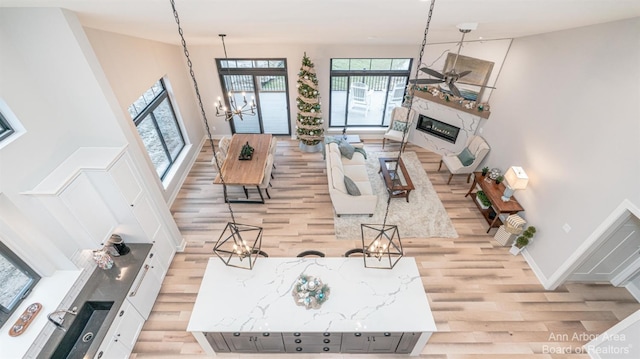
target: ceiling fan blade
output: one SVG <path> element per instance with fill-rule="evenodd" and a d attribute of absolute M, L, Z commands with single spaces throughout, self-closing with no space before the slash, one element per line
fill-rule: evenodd
<path fill-rule="evenodd" d="M 410 83 L 421 84 L 430 84 L 443 83 L 444 81 L 445 80 L 437 79 L 418 79 L 416 80 L 410 80 Z"/>
<path fill-rule="evenodd" d="M 420 70 L 430 75 L 441 79 L 445 76 L 437 71 L 430 69 L 426 67 L 422 67 L 424 68 L 420 68 Z"/>
<path fill-rule="evenodd" d="M 460 92 L 454 84 L 455 83 L 450 83 L 448 84 L 449 88 L 454 95 L 458 97 L 462 97 Z"/>
<path fill-rule="evenodd" d="M 485 88 L 497 89 L 496 88 L 491 86 L 485 85 L 481 85 L 469 83 L 457 81 L 456 83 L 461 84 L 475 86 Z"/>
<path fill-rule="evenodd" d="M 458 78 L 461 78 L 467 75 L 473 71 L 469 70 L 466 70 L 468 71 L 462 71 L 462 72 L 458 74 Z"/>

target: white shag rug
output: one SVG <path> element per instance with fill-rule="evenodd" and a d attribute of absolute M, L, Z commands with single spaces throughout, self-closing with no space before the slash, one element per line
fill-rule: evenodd
<path fill-rule="evenodd" d="M 459 237 L 452 223 L 419 160 L 415 152 L 405 151 L 402 155 L 403 161 L 415 188 L 410 192 L 408 204 L 405 198 L 395 198 L 391 200 L 386 224 L 397 225 L 401 238 L 424 238 L 431 237 L 454 238 Z M 367 154 L 367 169 L 374 193 L 379 193 L 376 210 L 373 216 L 363 215 L 342 215 L 338 217 L 334 215 L 335 230 L 337 239 L 343 239 L 356 240 L 361 238 L 361 224 L 382 224 L 387 204 L 388 195 L 382 175 L 378 173 L 380 167 L 378 157 L 397 157 L 398 152 L 373 152 Z"/>

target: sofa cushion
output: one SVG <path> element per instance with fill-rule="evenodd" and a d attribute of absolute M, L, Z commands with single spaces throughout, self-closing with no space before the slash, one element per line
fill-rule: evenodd
<path fill-rule="evenodd" d="M 354 181 L 349 177 L 348 176 L 344 176 L 344 183 L 348 194 L 351 195 L 356 196 L 360 196 L 361 194 L 358 187 Z"/>
<path fill-rule="evenodd" d="M 351 159 L 353 156 L 355 151 L 355 147 L 352 146 L 352 145 L 345 141 L 341 141 L 339 145 L 338 146 L 341 154 L 348 159 Z"/>
<path fill-rule="evenodd" d="M 342 168 L 343 166 L 341 155 L 336 153 L 330 152 L 329 155 L 328 160 L 330 161 L 330 165 L 332 166 L 336 166 Z"/>
<path fill-rule="evenodd" d="M 355 182 L 366 181 L 368 182 L 369 180 L 366 168 L 366 165 L 343 165 L 343 171 L 344 175 L 349 177 Z"/>
<path fill-rule="evenodd" d="M 344 174 L 341 167 L 333 166 L 331 168 L 331 181 L 333 188 L 340 192 L 345 193 L 347 193 L 347 191 L 344 180 Z"/>
<path fill-rule="evenodd" d="M 328 148 L 329 148 L 329 152 L 332 153 L 332 152 L 335 153 L 340 154 L 340 149 L 339 151 L 338 143 L 329 143 Z"/>

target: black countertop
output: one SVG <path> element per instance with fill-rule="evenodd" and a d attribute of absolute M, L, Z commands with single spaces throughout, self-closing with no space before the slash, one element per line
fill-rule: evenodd
<path fill-rule="evenodd" d="M 96 335 L 86 357 L 93 357 L 103 340 L 111 324 L 115 318 L 145 260 L 151 249 L 152 244 L 127 244 L 131 251 L 126 255 L 113 258 L 114 264 L 112 268 L 107 270 L 96 268 L 72 304 L 67 309 L 75 307 L 79 310 L 86 301 L 114 302 L 102 325 L 101 329 Z M 56 329 L 52 334 L 39 354 L 37 358 L 50 358 L 65 334 L 64 331 Z M 75 319 L 74 315 L 66 314 L 64 324 L 65 329 L 70 327 Z"/>

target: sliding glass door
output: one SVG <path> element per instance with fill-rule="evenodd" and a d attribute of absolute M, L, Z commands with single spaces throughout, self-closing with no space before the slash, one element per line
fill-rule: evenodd
<path fill-rule="evenodd" d="M 236 115 L 230 124 L 232 133 L 267 133 L 277 135 L 291 135 L 290 127 L 286 65 L 285 60 L 242 60 L 238 59 L 228 60 L 218 59 L 217 62 L 224 93 L 232 92 L 237 106 L 242 107 L 246 101 L 250 104 L 254 99 L 257 107 L 254 115 L 248 114 L 244 115 L 241 121 Z M 225 97 L 226 107 L 230 105 Z"/>

